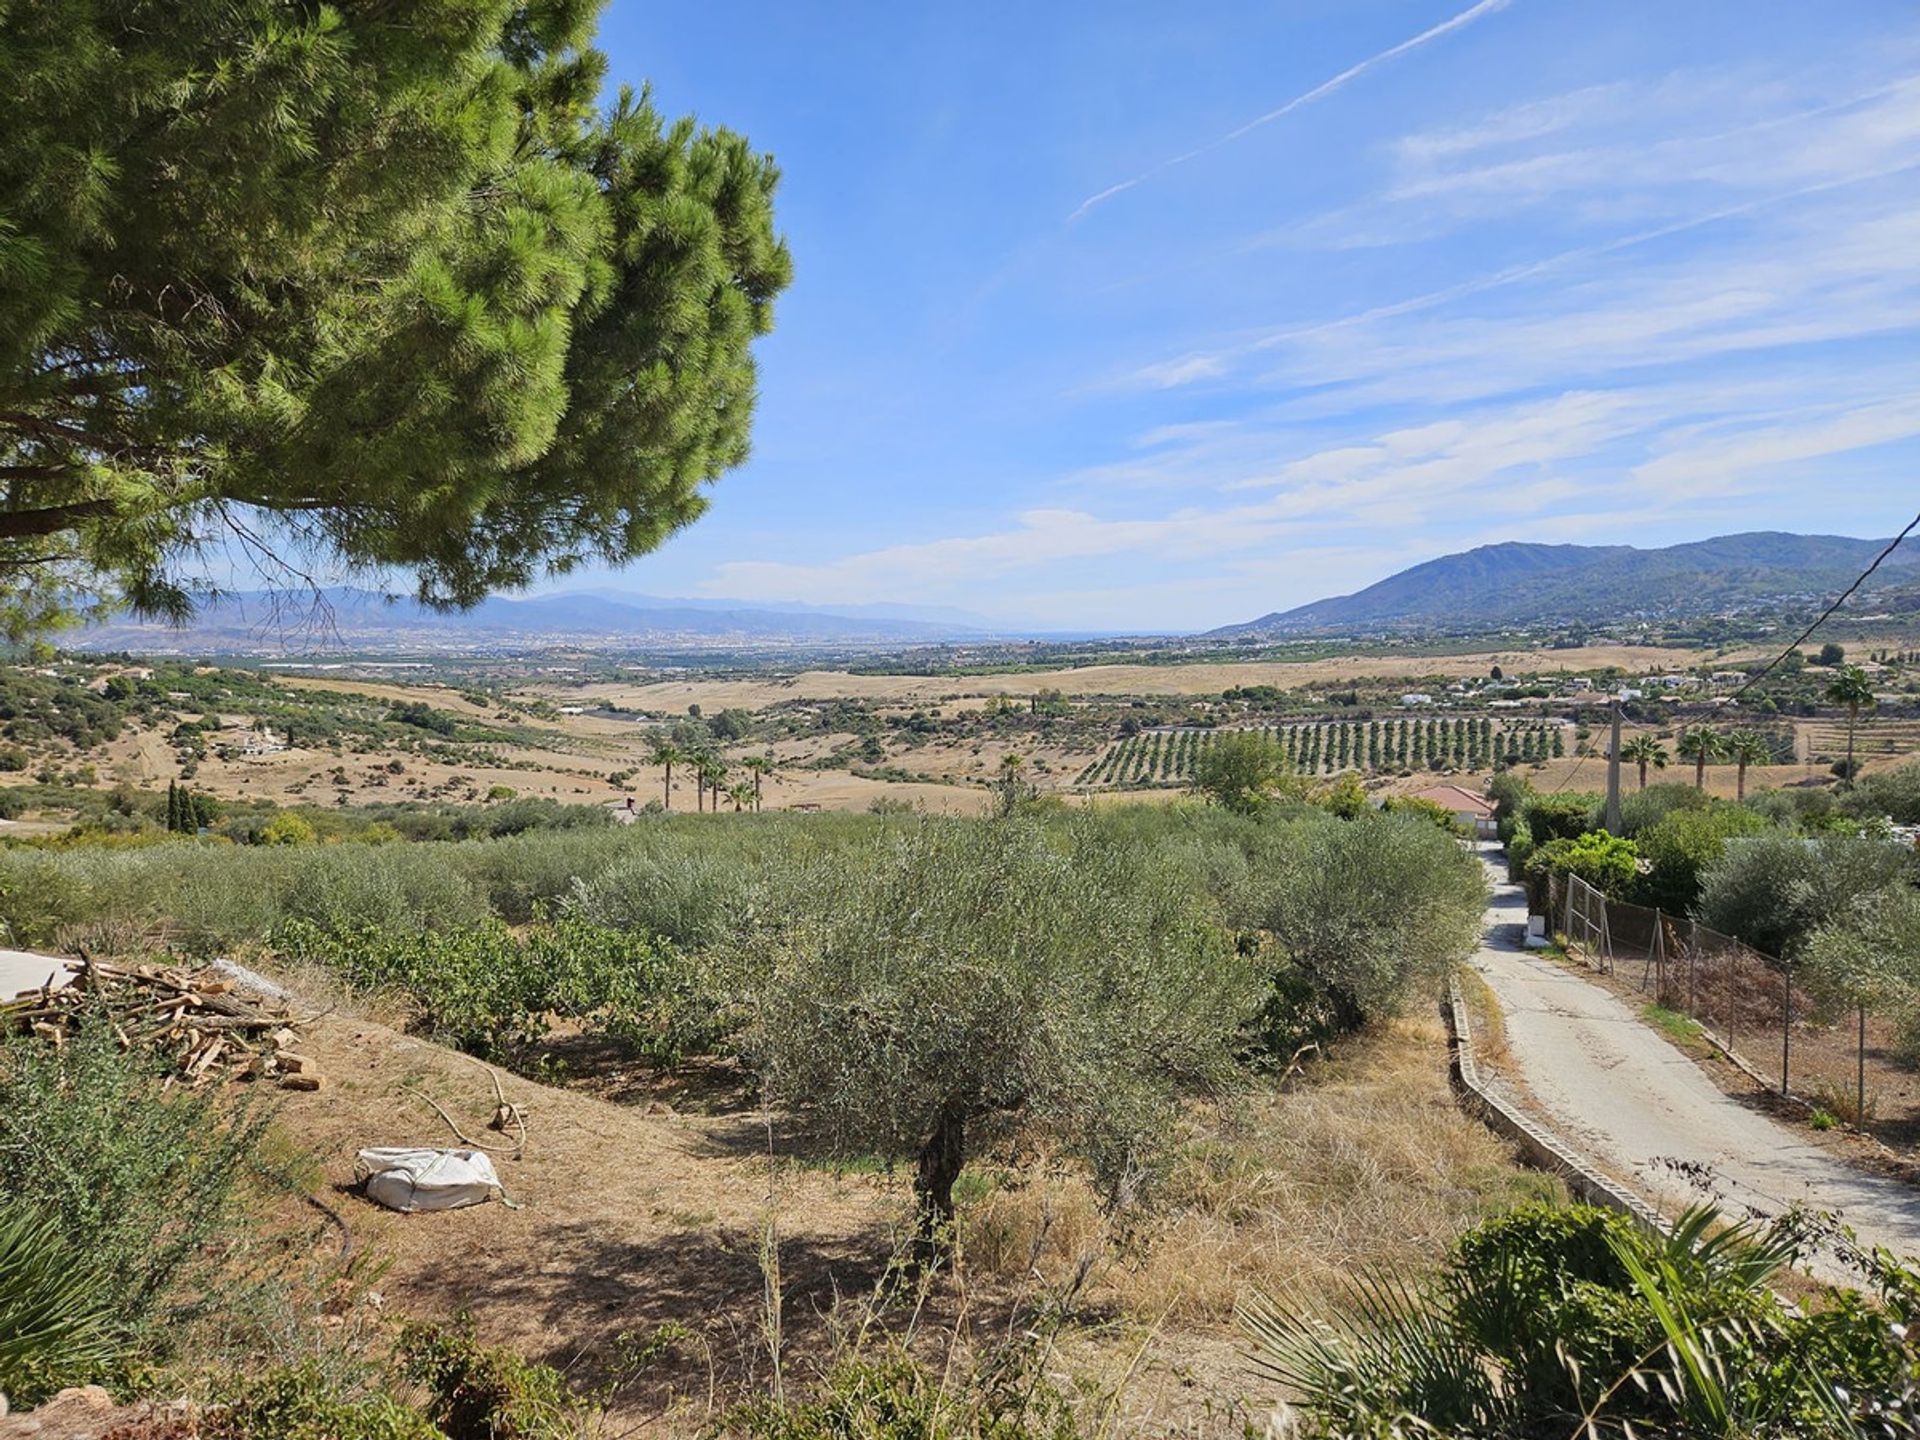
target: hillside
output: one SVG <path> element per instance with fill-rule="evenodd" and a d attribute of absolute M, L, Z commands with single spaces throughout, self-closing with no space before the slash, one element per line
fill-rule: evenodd
<path fill-rule="evenodd" d="M 1766 604 L 1788 604 L 1825 598 L 1848 585 L 1885 545 L 1887 541 L 1754 531 L 1661 548 L 1500 543 L 1424 562 L 1350 595 L 1329 598 L 1209 632 L 1219 638 L 1261 638 L 1278 635 L 1439 627 L 1453 629 L 1536 623 L 1610 624 L 1637 618 L 1687 616 Z M 1920 549 L 1905 548 L 1889 558 L 1882 570 L 1889 586 L 1912 582 L 1920 568 Z"/>

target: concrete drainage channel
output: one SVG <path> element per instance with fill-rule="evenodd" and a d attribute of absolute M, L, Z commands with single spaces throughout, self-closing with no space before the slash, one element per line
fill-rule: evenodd
<path fill-rule="evenodd" d="M 1561 1176 L 1578 1199 L 1625 1213 L 1647 1228 L 1664 1234 L 1668 1223 L 1654 1208 L 1607 1177 L 1543 1125 L 1485 1087 L 1478 1074 L 1469 1017 L 1457 981 L 1450 979 L 1447 1000 L 1442 1008 L 1449 1034 L 1451 1083 L 1463 1107 L 1483 1121 L 1494 1132 L 1515 1145 L 1530 1166 Z"/>

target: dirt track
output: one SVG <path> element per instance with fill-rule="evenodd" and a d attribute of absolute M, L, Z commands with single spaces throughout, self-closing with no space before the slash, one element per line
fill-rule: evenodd
<path fill-rule="evenodd" d="M 1837 1213 L 1866 1243 L 1885 1245 L 1905 1255 L 1920 1254 L 1920 1189 L 1847 1165 L 1796 1134 L 1792 1129 L 1721 1091 L 1696 1063 L 1642 1021 L 1623 1001 L 1564 966 L 1526 952 L 1520 946 L 1525 924 L 1525 895 L 1490 864 L 1496 892 L 1488 912 L 1486 939 L 1473 964 L 1499 999 L 1510 1067 L 1523 1081 L 1533 1105 L 1577 1149 L 1670 1213 L 1701 1197 L 1684 1173 L 1703 1166 L 1724 1209 L 1777 1213 L 1793 1202 Z"/>

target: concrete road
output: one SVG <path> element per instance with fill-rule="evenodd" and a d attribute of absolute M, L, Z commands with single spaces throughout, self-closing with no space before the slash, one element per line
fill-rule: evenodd
<path fill-rule="evenodd" d="M 68 961 L 24 951 L 0 949 L 0 999 L 10 998 L 23 991 L 40 988 L 52 975 L 57 986 L 65 983 L 71 972 Z"/>
<path fill-rule="evenodd" d="M 1489 859 L 1495 894 L 1487 915 L 1486 937 L 1472 964 L 1493 990 L 1503 1013 L 1510 1068 L 1524 1083 L 1531 1107 L 1605 1171 L 1671 1214 L 1702 1196 L 1684 1179 L 1684 1169 L 1709 1171 L 1722 1209 L 1777 1213 L 1793 1202 L 1835 1213 L 1868 1243 L 1885 1245 L 1903 1255 L 1920 1255 L 1920 1189 L 1857 1168 L 1829 1154 L 1789 1127 L 1725 1094 L 1698 1065 L 1640 1019 L 1635 1009 L 1573 969 L 1524 951 L 1525 894 Z"/>

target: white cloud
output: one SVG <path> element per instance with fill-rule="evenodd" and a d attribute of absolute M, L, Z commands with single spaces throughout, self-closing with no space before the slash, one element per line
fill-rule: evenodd
<path fill-rule="evenodd" d="M 1179 359 L 1143 366 L 1129 377 L 1130 383 L 1156 389 L 1167 389 L 1186 385 L 1225 374 L 1229 367 L 1227 358 L 1216 355 L 1190 355 Z"/>
<path fill-rule="evenodd" d="M 1371 56 L 1276 107 L 1206 143 L 1161 162 L 1132 177 L 1109 186 L 1083 200 L 1068 218 L 1069 223 L 1077 221 L 1101 204 L 1165 172 L 1218 149 L 1338 91 L 1353 80 L 1375 68 L 1443 36 L 1507 7 L 1511 0 L 1476 0 L 1475 4 L 1423 32 Z"/>
<path fill-rule="evenodd" d="M 1694 496 L 1740 490 L 1751 483 L 1755 472 L 1875 447 L 1920 436 L 1920 400 L 1904 399 L 1883 404 L 1862 407 L 1829 417 L 1805 419 L 1798 424 L 1740 428 L 1737 432 L 1671 449 L 1634 468 L 1633 476 L 1647 491 L 1682 491 Z"/>

